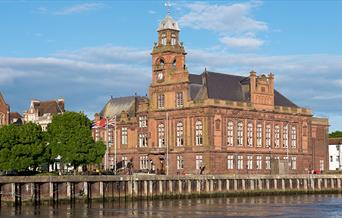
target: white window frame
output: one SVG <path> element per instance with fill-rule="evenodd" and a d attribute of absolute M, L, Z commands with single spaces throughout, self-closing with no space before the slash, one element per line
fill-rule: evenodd
<path fill-rule="evenodd" d="M 140 128 L 144 128 L 147 127 L 147 116 L 139 116 L 139 126 Z"/>
<path fill-rule="evenodd" d="M 183 122 L 179 121 L 178 123 L 177 121 L 176 130 L 176 146 L 179 147 L 184 145 L 184 127 Z"/>
<path fill-rule="evenodd" d="M 158 128 L 158 147 L 165 147 L 165 125 L 163 123 L 159 123 Z"/>
<path fill-rule="evenodd" d="M 184 105 L 183 96 L 183 92 L 177 92 L 176 95 L 176 107 L 179 108 L 183 107 Z"/>
<path fill-rule="evenodd" d="M 203 165 L 203 156 L 201 155 L 196 155 L 196 170 L 200 170 L 200 169 Z"/>
<path fill-rule="evenodd" d="M 184 168 L 184 160 L 183 156 L 179 155 L 177 155 L 177 170 L 185 169 Z"/>
<path fill-rule="evenodd" d="M 121 144 L 123 145 L 127 145 L 128 143 L 128 128 L 126 127 L 122 127 L 121 130 Z"/>
<path fill-rule="evenodd" d="M 256 146 L 258 147 L 262 147 L 263 135 L 263 125 L 261 123 L 257 123 L 256 129 L 257 141 Z"/>
<path fill-rule="evenodd" d="M 149 169 L 149 160 L 147 155 L 143 156 L 140 156 L 140 169 Z"/>
<path fill-rule="evenodd" d="M 123 165 L 122 163 L 123 168 L 127 168 L 128 159 L 127 156 L 122 156 L 122 161 Z"/>
<path fill-rule="evenodd" d="M 195 140 L 196 146 L 200 146 L 203 145 L 203 126 L 202 121 L 198 120 L 197 120 L 195 124 Z"/>
<path fill-rule="evenodd" d="M 239 170 L 243 170 L 244 166 L 243 165 L 243 156 L 242 155 L 238 155 L 237 158 L 237 169 Z"/>
<path fill-rule="evenodd" d="M 272 137 L 271 133 L 272 129 L 271 128 L 271 124 L 267 124 L 265 130 L 265 144 L 266 148 L 271 148 L 271 135 Z"/>
<path fill-rule="evenodd" d="M 296 148 L 297 146 L 297 130 L 296 126 L 291 126 L 291 146 L 292 148 Z"/>
<path fill-rule="evenodd" d="M 165 107 L 165 95 L 163 94 L 159 94 L 157 97 L 157 105 L 158 109 L 164 109 Z"/>
<path fill-rule="evenodd" d="M 147 147 L 148 145 L 148 137 L 147 133 L 139 133 L 139 147 Z"/>
<path fill-rule="evenodd" d="M 233 121 L 228 121 L 227 124 L 227 146 L 233 146 L 234 144 L 234 125 Z"/>
<path fill-rule="evenodd" d="M 266 170 L 270 170 L 271 168 L 271 160 L 270 156 L 266 156 L 265 159 L 266 166 Z"/>
<path fill-rule="evenodd" d="M 285 124 L 283 128 L 283 148 L 288 148 L 288 137 L 289 133 L 288 129 L 289 125 L 287 124 Z"/>
<path fill-rule="evenodd" d="M 248 122 L 247 127 L 247 144 L 249 147 L 253 147 L 253 124 L 252 122 Z"/>
<path fill-rule="evenodd" d="M 248 170 L 252 170 L 253 168 L 253 156 L 252 155 L 248 155 L 247 158 L 247 168 Z"/>
<path fill-rule="evenodd" d="M 242 121 L 239 121 L 237 124 L 237 146 L 243 146 L 243 141 L 244 133 L 243 129 L 244 131 L 244 125 Z"/>
<path fill-rule="evenodd" d="M 227 158 L 227 169 L 234 169 L 234 155 L 228 155 Z"/>
<path fill-rule="evenodd" d="M 297 157 L 291 157 L 291 168 L 292 170 L 296 170 L 297 168 Z"/>
<path fill-rule="evenodd" d="M 257 170 L 261 170 L 262 168 L 262 157 L 263 156 L 260 155 L 256 156 L 256 168 Z"/>
<path fill-rule="evenodd" d="M 166 45 L 167 44 L 167 40 L 166 33 L 162 33 L 161 36 L 161 43 L 162 45 Z"/>
<path fill-rule="evenodd" d="M 276 124 L 274 128 L 274 139 L 275 147 L 278 148 L 280 147 L 280 125 Z"/>

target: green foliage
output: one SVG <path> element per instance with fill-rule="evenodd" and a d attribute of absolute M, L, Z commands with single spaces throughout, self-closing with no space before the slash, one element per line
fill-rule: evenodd
<path fill-rule="evenodd" d="M 15 169 L 19 171 L 27 170 L 29 168 L 35 169 L 47 160 L 47 147 L 43 135 L 41 128 L 37 125 L 32 123 L 28 123 L 21 126 L 9 125 L 4 127 L 0 129 L 0 170 L 11 170 Z"/>
<path fill-rule="evenodd" d="M 342 138 L 342 131 L 337 131 L 330 133 L 329 136 L 331 138 Z"/>
<path fill-rule="evenodd" d="M 83 164 L 95 163 L 99 163 L 101 161 L 106 149 L 105 145 L 101 142 L 95 142 L 92 137 L 91 132 L 91 121 L 82 113 L 70 112 L 66 112 L 65 114 L 59 115 L 53 117 L 52 123 L 48 125 L 47 132 L 47 139 L 49 143 L 49 147 L 51 148 L 51 157 L 55 159 L 58 155 L 62 157 L 61 162 L 65 164 L 71 164 L 76 167 Z"/>

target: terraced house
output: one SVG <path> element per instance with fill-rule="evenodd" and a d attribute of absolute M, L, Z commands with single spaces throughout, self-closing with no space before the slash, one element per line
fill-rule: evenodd
<path fill-rule="evenodd" d="M 305 173 L 315 169 L 325 170 L 328 166 L 327 156 L 328 142 L 328 119 L 315 118 L 310 110 L 298 106 L 283 95 L 274 88 L 275 77 L 271 72 L 267 75 L 258 75 L 253 71 L 245 76 L 240 76 L 223 73 L 211 72 L 206 70 L 201 74 L 190 74 L 186 65 L 186 51 L 180 39 L 180 29 L 177 23 L 168 15 L 161 22 L 158 28 L 158 42 L 154 44 L 152 51 L 152 79 L 149 89 L 148 97 L 140 97 L 136 96 L 116 98 L 111 98 L 100 113 L 95 115 L 96 124 L 93 129 L 93 134 L 96 140 L 104 139 L 108 146 L 108 151 L 104 160 L 104 167 L 109 168 L 114 166 L 115 161 L 122 163 L 123 168 L 131 160 L 134 171 L 150 171 L 171 174 L 220 174 L 271 173 L 271 167 L 283 165 L 288 173 Z"/>

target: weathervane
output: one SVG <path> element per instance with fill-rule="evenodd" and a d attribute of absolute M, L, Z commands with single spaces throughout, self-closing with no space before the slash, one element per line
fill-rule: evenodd
<path fill-rule="evenodd" d="M 171 5 L 172 7 L 170 0 L 168 0 L 165 2 L 165 6 L 167 9 L 167 14 L 170 15 Z"/>

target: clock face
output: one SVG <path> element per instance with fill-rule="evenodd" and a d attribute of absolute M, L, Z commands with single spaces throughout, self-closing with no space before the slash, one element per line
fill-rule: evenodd
<path fill-rule="evenodd" d="M 158 81 L 162 81 L 164 78 L 164 76 L 162 72 L 159 72 L 157 76 Z"/>

